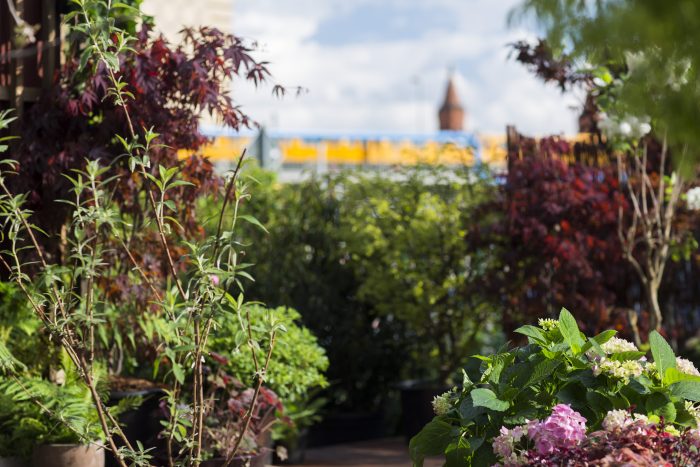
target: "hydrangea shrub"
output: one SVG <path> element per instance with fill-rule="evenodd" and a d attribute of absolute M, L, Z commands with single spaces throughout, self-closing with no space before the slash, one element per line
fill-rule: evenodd
<path fill-rule="evenodd" d="M 539 320 L 539 326 L 524 325 L 515 331 L 527 337 L 529 344 L 509 350 L 505 348 L 493 355 L 474 357 L 482 361 L 477 375 L 469 376 L 465 370 L 461 388 L 454 388 L 434 401 L 436 416 L 410 443 L 410 452 L 415 466 L 422 466 L 425 456 L 445 455 L 447 466 L 482 465 L 523 465 L 522 452 L 533 452 L 542 458 L 580 447 L 593 432 L 640 423 L 652 425 L 663 424 L 665 431 L 679 435 L 688 430 L 697 430 L 700 411 L 694 404 L 700 400 L 700 374 L 691 361 L 676 357 L 668 344 L 660 334 L 652 332 L 649 337 L 651 359 L 633 344 L 615 336 L 616 332 L 609 329 L 591 338 L 582 334 L 574 317 L 563 308 L 558 320 Z M 526 443 L 527 449 L 516 452 L 517 443 Z"/>

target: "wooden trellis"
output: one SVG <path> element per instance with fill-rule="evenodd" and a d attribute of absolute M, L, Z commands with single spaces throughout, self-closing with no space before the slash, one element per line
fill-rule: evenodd
<path fill-rule="evenodd" d="M 60 56 L 60 25 L 58 15 L 62 2 L 54 0 L 0 0 L 0 109 L 14 108 L 16 116 L 20 117 L 38 98 L 42 90 L 50 87 Z M 16 31 L 17 17 L 36 29 L 35 36 L 36 40 L 21 47 L 18 44 Z M 16 15 L 10 10 L 10 3 L 14 8 Z"/>

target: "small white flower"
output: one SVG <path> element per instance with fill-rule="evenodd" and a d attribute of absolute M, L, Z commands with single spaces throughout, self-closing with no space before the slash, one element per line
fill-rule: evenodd
<path fill-rule="evenodd" d="M 557 320 L 548 318 L 544 319 L 540 318 L 538 321 L 538 325 L 543 329 L 546 331 L 550 331 L 557 328 L 558 326 L 558 322 Z"/>
<path fill-rule="evenodd" d="M 57 370 L 51 369 L 49 371 L 49 377 L 50 381 L 59 386 L 63 386 L 66 382 L 66 374 L 64 370 L 62 369 Z"/>
<path fill-rule="evenodd" d="M 690 189 L 686 193 L 686 200 L 688 209 L 693 210 L 700 210 L 700 187 L 695 187 Z"/>
<path fill-rule="evenodd" d="M 612 431 L 617 428 L 621 428 L 626 426 L 632 422 L 631 418 L 628 412 L 624 410 L 612 410 L 607 413 L 602 422 L 602 427 L 608 431 Z"/>
<path fill-rule="evenodd" d="M 685 407 L 688 413 L 694 418 L 696 423 L 696 427 L 700 427 L 700 408 L 694 405 L 693 402 L 685 400 Z"/>
<path fill-rule="evenodd" d="M 632 129 L 631 125 L 627 122 L 621 122 L 618 128 L 618 131 L 620 135 L 624 136 L 628 136 L 632 133 Z"/>
<path fill-rule="evenodd" d="M 651 132 L 651 126 L 650 124 L 645 122 L 646 123 L 641 123 L 639 126 L 639 134 L 640 132 L 642 137 L 643 136 Z"/>
<path fill-rule="evenodd" d="M 700 376 L 700 373 L 693 363 L 689 360 L 685 359 L 681 357 L 676 357 L 676 363 L 677 369 L 683 373 L 696 376 Z"/>

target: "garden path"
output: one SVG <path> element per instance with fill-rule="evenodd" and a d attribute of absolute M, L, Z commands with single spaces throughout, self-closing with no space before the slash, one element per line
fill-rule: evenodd
<path fill-rule="evenodd" d="M 410 467 L 411 463 L 408 453 L 407 445 L 402 438 L 391 438 L 338 445 L 309 449 L 306 456 L 305 467 L 322 467 L 345 466 L 368 467 Z M 437 467 L 443 465 L 444 460 L 434 458 L 425 460 L 425 467 Z"/>

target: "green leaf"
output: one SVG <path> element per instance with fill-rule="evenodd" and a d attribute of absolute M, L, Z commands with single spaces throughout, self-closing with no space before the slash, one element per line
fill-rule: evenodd
<path fill-rule="evenodd" d="M 490 443 L 486 443 L 475 451 L 472 461 L 471 465 L 476 466 L 488 466 L 492 465 L 498 461 L 498 459 L 494 453 L 492 447 Z"/>
<path fill-rule="evenodd" d="M 700 382 L 700 376 L 691 375 L 686 373 L 682 372 L 676 368 L 667 368 L 665 376 L 665 384 L 670 385 L 677 382 L 684 381 L 695 381 Z"/>
<path fill-rule="evenodd" d="M 649 336 L 649 341 L 654 362 L 664 385 L 667 385 L 666 378 L 666 371 L 667 369 L 676 367 L 676 359 L 673 350 L 663 337 L 656 331 L 652 331 Z"/>
<path fill-rule="evenodd" d="M 654 414 L 664 418 L 668 422 L 673 422 L 676 417 L 676 408 L 668 396 L 662 393 L 657 392 L 650 395 L 646 400 L 645 407 L 647 414 Z"/>
<path fill-rule="evenodd" d="M 558 360 L 552 360 L 548 359 L 540 362 L 535 365 L 529 377 L 521 389 L 524 389 L 533 385 L 537 384 L 547 378 L 560 366 L 562 362 Z"/>
<path fill-rule="evenodd" d="M 602 350 L 601 345 L 609 341 L 613 337 L 618 333 L 614 330 L 606 330 L 595 336 L 596 337 L 589 338 L 582 348 L 582 352 L 585 352 L 592 348 L 597 354 L 601 356 L 605 356 L 605 352 Z"/>
<path fill-rule="evenodd" d="M 539 343 L 543 343 L 547 341 L 541 329 L 537 327 L 530 325 L 525 325 L 516 329 L 514 332 L 524 335 L 534 340 Z"/>
<path fill-rule="evenodd" d="M 453 427 L 448 423 L 436 417 L 430 422 L 415 436 L 410 440 L 409 447 L 409 451 L 414 467 L 422 467 L 425 456 L 434 456 L 443 454 L 446 449 L 452 440 L 451 432 Z"/>
<path fill-rule="evenodd" d="M 172 370 L 175 377 L 177 381 L 181 384 L 183 384 L 185 379 L 185 374 L 183 369 L 181 365 L 175 362 L 173 362 L 172 366 Z"/>
<path fill-rule="evenodd" d="M 614 330 L 607 330 L 600 333 L 594 337 L 592 339 L 600 345 L 601 345 L 607 342 L 618 333 Z"/>
<path fill-rule="evenodd" d="M 614 407 L 610 400 L 598 392 L 589 390 L 586 394 L 586 401 L 589 407 L 597 414 L 602 414 L 606 413 Z"/>
<path fill-rule="evenodd" d="M 673 395 L 681 398 L 695 402 L 700 402 L 700 382 L 694 381 L 681 381 L 671 385 L 670 388 Z"/>
<path fill-rule="evenodd" d="M 581 352 L 584 343 L 582 338 L 576 321 L 573 315 L 569 311 L 562 307 L 559 318 L 558 325 L 562 335 L 575 355 Z"/>
<path fill-rule="evenodd" d="M 610 360 L 619 361 L 638 360 L 646 354 L 646 352 L 636 351 L 626 351 L 612 354 L 608 357 Z"/>
<path fill-rule="evenodd" d="M 264 231 L 264 232 L 268 233 L 267 229 L 264 226 L 260 221 L 254 217 L 249 215 L 239 215 L 238 218 L 246 221 L 258 227 Z"/>
<path fill-rule="evenodd" d="M 471 421 L 479 415 L 483 414 L 485 411 L 485 407 L 475 407 L 472 399 L 471 395 L 463 399 L 460 403 L 458 412 L 459 410 L 460 417 L 463 423 Z"/>
<path fill-rule="evenodd" d="M 472 400 L 475 407 L 481 406 L 492 410 L 501 412 L 507 410 L 509 406 L 508 402 L 500 400 L 492 390 L 484 388 L 476 388 L 471 393 Z"/>

